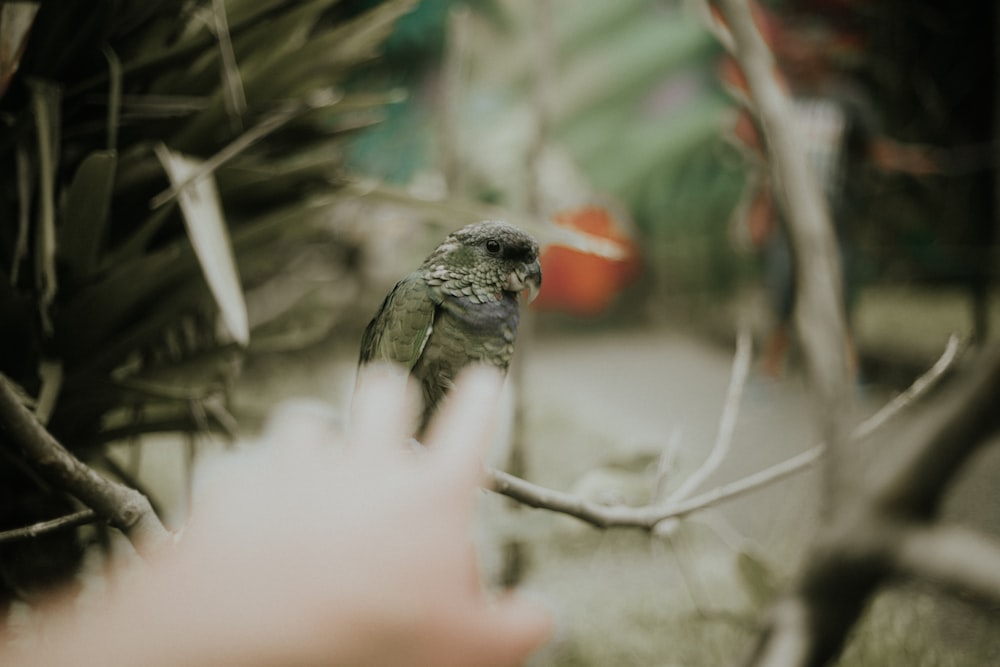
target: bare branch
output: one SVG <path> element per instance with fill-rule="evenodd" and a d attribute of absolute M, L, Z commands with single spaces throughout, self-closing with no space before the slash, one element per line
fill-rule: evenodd
<path fill-rule="evenodd" d="M 798 472 L 820 460 L 823 449 L 820 445 L 789 459 L 753 474 L 682 501 L 653 504 L 637 507 L 621 505 L 606 505 L 590 501 L 580 496 L 537 485 L 505 472 L 494 469 L 486 470 L 491 490 L 531 507 L 553 511 L 571 516 L 601 528 L 621 527 L 651 530 L 658 524 L 669 519 L 680 518 L 766 486 Z"/>
<path fill-rule="evenodd" d="M 953 592 L 973 595 L 993 605 L 1000 603 L 1000 544 L 989 538 L 962 527 L 940 526 L 912 529 L 900 543 L 896 551 L 895 567 L 902 574 L 929 580 Z"/>
<path fill-rule="evenodd" d="M 4 531 L 0 531 L 0 544 L 35 538 L 45 534 L 98 521 L 98 516 L 92 509 L 86 509 L 54 519 L 33 524 L 29 526 Z"/>
<path fill-rule="evenodd" d="M 1000 394 L 1000 347 L 996 346 L 977 356 L 965 373 L 957 377 L 942 396 L 917 417 L 898 427 L 891 440 L 896 446 L 889 450 L 871 476 L 870 487 L 876 490 L 873 500 L 882 511 L 915 519 L 928 519 L 935 513 L 944 491 L 961 465 L 984 443 L 987 436 L 1000 428 L 1000 413 L 997 409 L 997 398 Z"/>
<path fill-rule="evenodd" d="M 851 436 L 855 439 L 861 439 L 867 437 L 899 412 L 907 405 L 913 402 L 929 391 L 946 372 L 952 368 L 962 347 L 961 340 L 955 333 L 949 337 L 945 350 L 932 367 L 915 381 L 910 386 L 887 403 L 877 412 L 856 427 Z"/>
<path fill-rule="evenodd" d="M 773 182 L 777 185 L 778 199 L 786 213 L 787 230 L 797 269 L 795 278 L 796 288 L 795 323 L 806 361 L 821 439 L 827 446 L 825 469 L 824 507 L 828 510 L 840 494 L 849 495 L 856 482 L 856 471 L 850 469 L 844 450 L 853 416 L 853 397 L 850 366 L 847 356 L 847 331 L 837 244 L 826 203 L 802 146 L 799 129 L 793 121 L 791 102 L 775 77 L 773 58 L 754 22 L 747 0 L 719 0 L 729 25 L 735 54 L 746 77 L 753 103 L 766 141 Z"/>
<path fill-rule="evenodd" d="M 888 578 L 900 573 L 932 575 L 953 589 L 975 585 L 985 599 L 994 600 L 1000 592 L 1000 581 L 989 567 L 1000 563 L 1000 548 L 990 543 L 950 529 L 919 528 L 932 518 L 946 486 L 961 465 L 1000 425 L 1000 414 L 996 409 L 996 398 L 1000 393 L 1000 346 L 977 358 L 976 364 L 954 382 L 940 399 L 889 435 L 877 470 L 865 480 L 866 492 L 841 500 L 829 525 L 820 534 L 787 598 L 808 611 L 806 627 L 776 614 L 760 636 L 748 665 L 810 666 L 828 664 L 838 653 L 869 599 Z M 796 638 L 807 650 L 794 661 L 779 663 L 762 659 L 776 651 L 775 641 L 790 637 Z"/>
<path fill-rule="evenodd" d="M 678 489 L 668 496 L 668 501 L 677 502 L 686 498 L 706 480 L 719 466 L 725 459 L 729 452 L 738 415 L 744 386 L 750 370 L 752 355 L 752 345 L 750 332 L 743 330 L 738 337 L 729 385 L 716 439 L 711 452 L 700 467 L 691 474 Z"/>
<path fill-rule="evenodd" d="M 809 624 L 809 609 L 800 601 L 794 598 L 789 598 L 779 602 L 772 612 L 772 625 L 765 642 L 760 643 L 747 663 L 762 667 L 786 667 L 793 665 L 804 664 L 810 651 L 808 630 Z"/>
<path fill-rule="evenodd" d="M 75 457 L 58 442 L 48 432 L 21 403 L 11 389 L 6 378 L 0 374 L 0 431 L 12 445 L 16 446 L 28 464 L 50 483 L 74 496 L 126 535 L 140 554 L 148 555 L 170 543 L 171 536 L 153 511 L 147 498 L 135 490 L 108 480 Z"/>
<path fill-rule="evenodd" d="M 752 474 L 697 495 L 687 500 L 667 500 L 642 507 L 610 506 L 592 502 L 575 495 L 537 485 L 510 474 L 494 469 L 487 470 L 492 490 L 531 507 L 563 513 L 601 528 L 626 527 L 650 530 L 659 523 L 669 519 L 682 517 L 767 486 L 810 467 L 822 458 L 826 445 L 819 444 L 801 453 Z M 907 389 L 858 426 L 851 436 L 855 439 L 869 436 L 903 410 L 931 391 L 955 364 L 960 346 L 954 337 L 935 364 Z M 734 362 L 734 370 L 742 366 Z"/>
<path fill-rule="evenodd" d="M 750 369 L 752 357 L 752 340 L 749 331 L 743 329 L 738 336 L 729 385 L 716 439 L 708 456 L 698 468 L 672 493 L 665 498 L 667 503 L 678 503 L 687 498 L 696 489 L 700 487 L 725 459 L 729 452 L 738 415 L 743 391 Z M 658 524 L 654 529 L 659 536 L 667 535 L 677 529 L 678 523 L 676 519 Z"/>

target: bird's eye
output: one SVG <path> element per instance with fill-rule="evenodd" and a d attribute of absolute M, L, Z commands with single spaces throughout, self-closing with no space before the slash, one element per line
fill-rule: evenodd
<path fill-rule="evenodd" d="M 500 252 L 501 248 L 500 242 L 494 239 L 490 239 L 485 242 L 485 247 L 488 252 L 492 254 L 496 254 Z"/>

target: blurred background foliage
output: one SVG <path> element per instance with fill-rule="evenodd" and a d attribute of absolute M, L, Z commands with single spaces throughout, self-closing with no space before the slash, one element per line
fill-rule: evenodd
<path fill-rule="evenodd" d="M 617 215 L 633 221 L 647 258 L 640 301 L 654 292 L 653 312 L 678 299 L 687 307 L 693 302 L 713 307 L 759 277 L 759 260 L 736 213 L 749 166 L 730 137 L 741 102 L 722 86 L 719 75 L 724 50 L 705 28 L 700 2 L 625 0 L 613 3 L 587 1 L 448 3 L 440 0 L 404 17 L 389 43 L 399 39 L 398 55 L 370 63 L 364 70 L 367 80 L 394 80 L 411 94 L 388 108 L 385 120 L 351 141 L 350 165 L 395 183 L 439 184 L 439 191 L 501 203 L 516 210 L 531 206 L 524 176 L 536 147 L 536 123 L 540 105 L 548 111 L 544 144 L 563 156 L 534 171 L 544 189 L 564 191 L 539 212 L 546 216 L 573 200 L 615 201 Z M 877 132 L 900 143 L 927 146 L 937 159 L 939 173 L 922 177 L 865 167 L 850 177 L 864 184 L 851 234 L 861 266 L 858 279 L 870 284 L 932 287 L 964 291 L 976 335 L 984 338 L 990 325 L 989 285 L 995 278 L 995 84 L 995 11 L 988 5 L 953 7 L 932 1 L 876 3 L 864 0 L 777 0 L 761 3 L 786 31 L 822 34 L 830 65 L 865 96 Z M 567 164 L 577 174 L 566 188 Z M 543 103 L 535 89 L 543 78 Z"/>
<path fill-rule="evenodd" d="M 355 340 L 380 295 L 448 230 L 481 216 L 504 215 L 550 241 L 559 237 L 550 220 L 597 220 L 636 254 L 615 292 L 639 278 L 598 321 L 658 317 L 699 303 L 710 321 L 758 277 L 757 259 L 732 218 L 746 180 L 747 164 L 727 138 L 738 105 L 717 77 L 723 49 L 705 28 L 695 4 L 669 0 L 97 0 L 87 3 L 0 3 L 0 372 L 17 384 L 53 433 L 80 456 L 133 484 L 128 468 L 107 453 L 107 445 L 162 431 L 236 430 L 228 393 L 243 363 L 252 356 Z M 851 44 L 838 64 L 868 90 L 886 131 L 895 138 L 947 148 L 943 174 L 926 180 L 874 175 L 860 244 L 872 282 L 959 284 L 984 313 L 995 264 L 995 53 L 991 3 L 941 3 L 931 1 L 787 0 L 768 4 L 780 13 L 807 15 Z M 29 596 L 80 561 L 80 546 L 64 532 L 0 550 L 0 595 Z M 71 511 L 74 503 L 33 475 L 9 448 L 0 447 L 0 530 Z M 204 189 L 192 210 L 173 188 L 193 175 Z"/>
<path fill-rule="evenodd" d="M 721 48 L 684 3 L 625 0 L 621 2 L 557 2 L 536 4 L 520 2 L 452 3 L 448 14 L 442 2 L 428 3 L 401 20 L 397 32 L 407 36 L 402 65 L 390 57 L 367 66 L 383 77 L 396 76 L 412 91 L 407 99 L 391 106 L 385 120 L 352 141 L 351 166 L 395 183 L 440 182 L 442 190 L 485 201 L 496 201 L 516 210 L 531 207 L 526 172 L 537 174 L 542 190 L 541 214 L 547 217 L 569 206 L 598 202 L 611 207 L 623 225 L 641 233 L 650 256 L 644 265 L 661 287 L 690 296 L 708 289 L 730 290 L 739 267 L 727 241 L 727 220 L 740 191 L 744 168 L 720 133 L 731 105 L 714 72 Z M 537 126 L 540 104 L 547 116 L 542 150 L 549 156 L 534 171 L 531 161 L 538 146 Z M 543 78 L 545 102 L 538 102 L 538 79 Z M 450 31 L 441 39 L 450 15 Z"/>

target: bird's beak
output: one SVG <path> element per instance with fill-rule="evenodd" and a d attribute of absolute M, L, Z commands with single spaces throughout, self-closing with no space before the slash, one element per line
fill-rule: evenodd
<path fill-rule="evenodd" d="M 511 272 L 508 277 L 508 291 L 520 293 L 526 290 L 529 292 L 528 297 L 528 303 L 531 303 L 537 296 L 540 290 L 542 280 L 540 263 L 537 260 L 531 264 L 520 267 Z"/>

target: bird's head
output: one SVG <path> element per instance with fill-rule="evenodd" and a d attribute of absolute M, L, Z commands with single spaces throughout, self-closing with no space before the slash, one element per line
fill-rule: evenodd
<path fill-rule="evenodd" d="M 422 268 L 426 271 L 428 283 L 453 296 L 465 296 L 480 302 L 496 301 L 504 292 L 517 294 L 529 290 L 529 301 L 534 299 L 541 287 L 541 270 L 538 243 L 532 236 L 517 227 L 501 221 L 484 221 L 465 226 L 449 235 L 425 261 Z"/>

